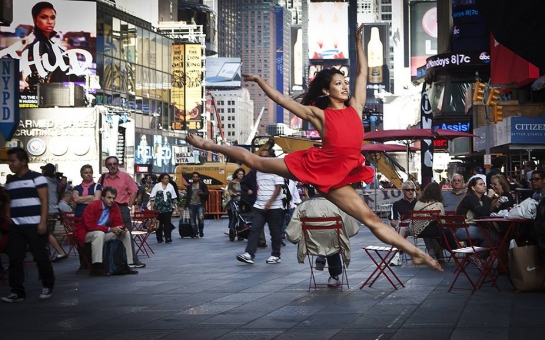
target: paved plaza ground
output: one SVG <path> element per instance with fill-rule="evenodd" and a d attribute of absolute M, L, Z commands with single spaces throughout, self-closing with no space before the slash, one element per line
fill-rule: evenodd
<path fill-rule="evenodd" d="M 227 220 L 206 220 L 205 237 L 201 239 L 175 238 L 172 244 L 157 244 L 153 234 L 149 241 L 155 252 L 150 258 L 140 257 L 148 265 L 137 275 L 110 277 L 89 277 L 86 271 L 75 274 L 79 261 L 73 257 L 54 265 L 57 281 L 52 298 L 43 301 L 38 298 L 40 287 L 35 266 L 27 263 L 27 300 L 20 303 L 0 303 L 1 340 L 53 340 L 130 339 L 142 340 L 165 339 L 412 339 L 496 339 L 540 339 L 545 332 L 545 293 L 514 293 L 506 277 L 500 277 L 499 284 L 502 291 L 486 287 L 471 295 L 468 284 L 462 278 L 455 291 L 446 292 L 453 278 L 454 263 L 447 263 L 443 274 L 424 267 L 416 267 L 410 263 L 394 269 L 406 286 L 396 291 L 383 279 L 370 288 L 358 289 L 374 267 L 362 250 L 363 246 L 380 244 L 365 227 L 352 240 L 352 261 L 348 270 L 350 289 L 343 292 L 339 289 L 322 288 L 308 292 L 309 264 L 298 264 L 296 257 L 296 246 L 289 243 L 282 249 L 282 264 L 265 264 L 271 248 L 259 249 L 254 266 L 238 262 L 235 255 L 244 251 L 246 241 L 230 242 L 224 233 L 227 229 Z M 5 296 L 9 290 L 6 282 L 0 284 L 0 293 Z M 326 271 L 320 273 L 318 279 L 325 284 L 329 276 Z"/>

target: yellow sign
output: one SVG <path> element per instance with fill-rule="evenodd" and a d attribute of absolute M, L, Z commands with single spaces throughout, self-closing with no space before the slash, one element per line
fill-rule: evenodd
<path fill-rule="evenodd" d="M 202 98 L 203 98 L 202 91 L 202 48 L 200 44 L 187 44 L 185 47 L 185 62 L 186 82 L 185 86 L 186 114 L 186 121 L 190 122 L 195 121 L 201 122 Z M 201 123 L 188 126 L 188 130 L 194 130 L 194 128 Z"/>
<path fill-rule="evenodd" d="M 181 116 L 185 118 L 185 98 L 184 89 L 186 84 L 185 63 L 185 45 L 172 45 L 172 59 L 171 68 L 172 72 L 171 77 L 171 103 L 175 109 L 175 117 L 181 120 Z"/>

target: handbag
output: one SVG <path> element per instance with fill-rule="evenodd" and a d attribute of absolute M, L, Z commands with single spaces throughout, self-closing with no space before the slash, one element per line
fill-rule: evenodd
<path fill-rule="evenodd" d="M 519 219 L 535 219 L 537 211 L 538 201 L 531 198 L 527 198 L 518 205 L 514 206 L 509 212 L 506 218 Z"/>
<path fill-rule="evenodd" d="M 227 190 L 223 192 L 222 199 L 222 206 L 223 210 L 226 210 L 230 201 L 231 201 L 231 195 L 229 191 Z"/>
<path fill-rule="evenodd" d="M 509 251 L 509 275 L 516 291 L 539 291 L 545 289 L 545 268 L 544 263 L 537 246 L 532 245 L 528 245 L 517 247 L 515 241 L 511 239 L 511 243 Z"/>

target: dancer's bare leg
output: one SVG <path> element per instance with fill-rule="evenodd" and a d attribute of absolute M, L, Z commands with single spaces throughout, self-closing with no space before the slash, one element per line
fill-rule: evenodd
<path fill-rule="evenodd" d="M 351 187 L 346 186 L 336 189 L 330 190 L 327 194 L 323 194 L 326 198 L 336 205 L 341 209 L 361 222 L 370 229 L 373 234 L 381 241 L 394 246 L 402 250 L 411 255 L 415 264 L 425 264 L 439 271 L 443 270 L 439 263 L 430 256 L 419 249 L 381 221 L 379 217 L 374 213 L 370 209 L 367 205 Z"/>
<path fill-rule="evenodd" d="M 233 158 L 239 161 L 253 169 L 268 173 L 273 173 L 285 178 L 288 178 L 294 180 L 298 180 L 289 171 L 283 159 L 260 157 L 241 147 L 224 145 L 219 145 L 210 140 L 206 140 L 194 134 L 188 134 L 186 141 L 190 144 L 198 148 L 223 154 L 231 158 Z"/>

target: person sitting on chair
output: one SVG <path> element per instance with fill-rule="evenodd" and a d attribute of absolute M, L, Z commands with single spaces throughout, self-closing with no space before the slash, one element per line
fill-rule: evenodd
<path fill-rule="evenodd" d="M 119 206 L 114 202 L 118 192 L 112 187 L 105 187 L 101 193 L 101 200 L 91 202 L 85 209 L 80 224 L 75 228 L 74 236 L 81 246 L 86 242 L 91 243 L 92 255 L 92 268 L 90 272 L 90 276 L 108 276 L 109 274 L 103 271 L 103 249 L 104 243 L 114 240 L 119 240 L 124 244 L 128 264 L 132 263 L 133 259 L 130 235 L 124 227 Z M 132 270 L 128 273 L 135 274 L 139 272 Z"/>
<path fill-rule="evenodd" d="M 360 229 L 355 219 L 347 214 L 325 198 L 318 194 L 304 201 L 298 205 L 294 212 L 291 220 L 286 229 L 286 235 L 288 240 L 294 244 L 298 243 L 298 261 L 303 264 L 305 255 L 301 217 L 315 218 L 316 217 L 332 217 L 341 216 L 343 225 L 341 231 L 341 238 L 342 246 L 345 251 L 345 256 L 344 260 L 347 268 L 350 262 L 350 243 L 349 238 L 357 234 Z M 339 252 L 326 257 L 320 256 L 316 257 L 316 270 L 323 270 L 326 258 L 327 260 L 330 277 L 328 280 L 328 286 L 334 287 L 339 285 L 339 275 L 342 274 L 342 265 Z M 321 248 L 326 255 L 336 250 L 328 247 L 330 239 L 320 239 L 320 233 L 316 233 L 313 237 L 314 242 L 319 243 Z"/>

